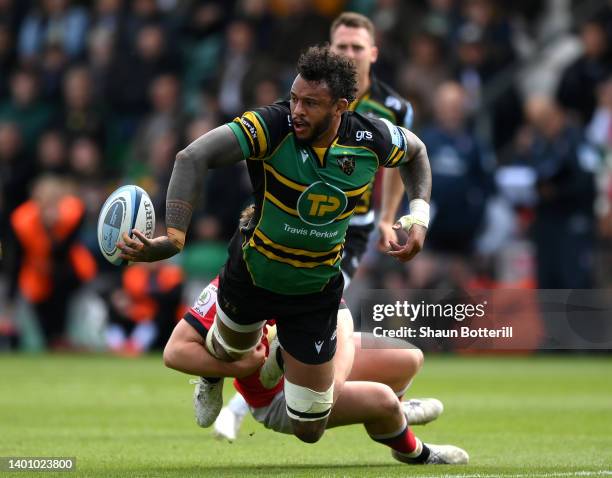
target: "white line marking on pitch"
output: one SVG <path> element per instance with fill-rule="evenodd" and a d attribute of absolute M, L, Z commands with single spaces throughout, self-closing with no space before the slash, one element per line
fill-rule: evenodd
<path fill-rule="evenodd" d="M 608 476 L 612 476 L 612 470 L 601 470 L 599 471 L 587 471 L 565 472 L 540 473 L 518 474 L 456 474 L 434 475 L 423 475 L 427 478 L 531 478 L 535 477 L 540 478 L 555 478 L 578 477 Z"/>

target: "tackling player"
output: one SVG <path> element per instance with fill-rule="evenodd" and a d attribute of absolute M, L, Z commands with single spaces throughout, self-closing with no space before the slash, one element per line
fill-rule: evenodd
<path fill-rule="evenodd" d="M 360 348 L 360 334 L 352 334 L 352 319 L 347 308 L 342 308 L 338 313 L 338 344 L 334 362 L 337 374 L 342 375 L 341 381 L 347 380 L 331 412 L 327 428 L 358 423 L 363 423 L 370 438 L 391 448 L 393 457 L 399 461 L 411 464 L 465 464 L 470 459 L 465 451 L 452 445 L 423 444 L 413 433 L 407 425 L 424 424 L 436 419 L 442 410 L 442 404 L 433 398 L 419 403 L 401 402 L 399 398 L 421 366 L 423 357 L 419 349 L 385 349 L 369 350 Z M 239 377 L 234 382 L 234 386 L 247 400 L 253 417 L 267 428 L 283 433 L 292 433 L 281 376 L 276 377 L 277 383 L 266 389 L 259 378 L 259 368 L 268 349 L 269 332 L 263 336 L 256 353 L 244 359 L 228 364 L 219 361 L 206 352 L 204 345 L 215 318 L 218 279 L 214 279 L 203 292 L 176 327 L 164 351 L 164 361 L 167 366 L 183 372 L 199 375 L 222 375 Z M 192 352 L 196 347 L 201 352 L 196 363 Z M 392 343 L 386 347 L 399 346 Z"/>

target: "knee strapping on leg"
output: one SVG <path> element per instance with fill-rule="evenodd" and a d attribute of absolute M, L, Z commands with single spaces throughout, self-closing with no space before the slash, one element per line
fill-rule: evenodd
<path fill-rule="evenodd" d="M 209 330 L 206 339 L 206 348 L 211 355 L 223 361 L 226 358 L 220 356 L 215 349 L 213 342 L 213 337 L 216 342 L 231 359 L 238 360 L 255 348 L 261 339 L 261 332 L 252 346 L 242 349 L 231 346 L 227 342 L 222 336 L 216 324 L 216 320 L 215 320 Z"/>
<path fill-rule="evenodd" d="M 333 395 L 334 385 L 332 384 L 327 391 L 322 392 L 318 392 L 302 386 L 296 385 L 290 382 L 285 377 L 284 389 L 287 411 L 290 418 L 299 421 L 312 421 L 321 420 L 329 416 L 333 403 Z"/>

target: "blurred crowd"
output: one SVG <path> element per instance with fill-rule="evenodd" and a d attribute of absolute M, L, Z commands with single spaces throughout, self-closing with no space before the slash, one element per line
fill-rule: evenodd
<path fill-rule="evenodd" d="M 59 349 L 76 345 L 67 330 L 98 331 L 82 343 L 133 355 L 164 343 L 192 290 L 215 275 L 224 258 L 224 246 L 236 227 L 239 211 L 250 202 L 250 186 L 244 165 L 212 172 L 192 224 L 187 248 L 178 261 L 119 269 L 103 261 L 96 244 L 96 217 L 107 195 L 120 184 L 140 184 L 152 196 L 162 231 L 165 195 L 176 151 L 194 139 L 249 108 L 274 102 L 287 94 L 300 50 L 328 41 L 330 21 L 343 10 L 359 11 L 374 20 L 380 54 L 373 72 L 411 102 L 415 111 L 415 131 L 428 147 L 434 179 L 431 225 L 425 251 L 406 267 L 390 260 L 372 246 L 348 297 L 355 300 L 362 288 L 471 287 L 607 288 L 611 286 L 612 189 L 612 2 L 551 1 L 433 0 L 0 0 L 0 237 L 2 252 L 0 275 L 0 349 L 14 346 L 32 323 L 41 338 L 40 344 Z"/>

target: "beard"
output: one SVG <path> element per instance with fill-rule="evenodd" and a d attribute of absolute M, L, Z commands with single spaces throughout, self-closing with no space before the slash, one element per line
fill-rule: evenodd
<path fill-rule="evenodd" d="M 332 114 L 328 113 L 322 120 L 315 124 L 312 124 L 312 131 L 310 135 L 306 138 L 301 139 L 297 138 L 298 143 L 305 144 L 311 144 L 317 140 L 321 136 L 331 127 L 332 119 Z"/>

